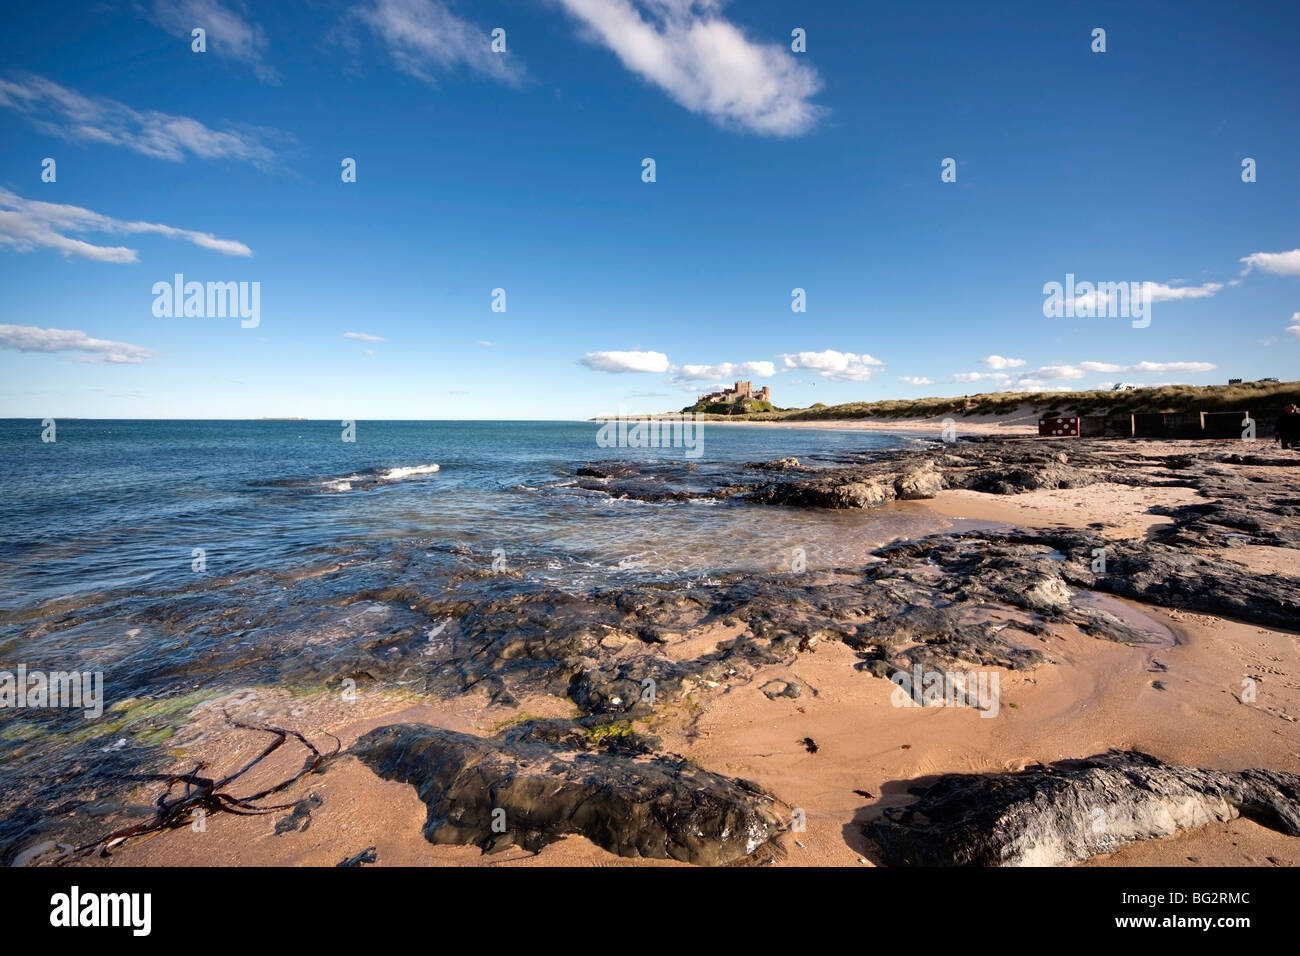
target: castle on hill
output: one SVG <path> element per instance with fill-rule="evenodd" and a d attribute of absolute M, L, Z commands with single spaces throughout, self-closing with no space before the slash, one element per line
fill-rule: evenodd
<path fill-rule="evenodd" d="M 765 386 L 755 392 L 750 381 L 736 381 L 732 388 L 699 396 L 697 403 L 702 404 L 735 403 L 747 399 L 771 403 L 770 388 Z"/>

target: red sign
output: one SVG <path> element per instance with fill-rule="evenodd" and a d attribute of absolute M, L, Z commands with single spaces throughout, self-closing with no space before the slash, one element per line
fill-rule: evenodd
<path fill-rule="evenodd" d="M 1080 419 L 1076 417 L 1058 417 L 1056 418 L 1044 418 L 1039 420 L 1039 436 L 1054 437 L 1078 437 L 1080 433 Z"/>

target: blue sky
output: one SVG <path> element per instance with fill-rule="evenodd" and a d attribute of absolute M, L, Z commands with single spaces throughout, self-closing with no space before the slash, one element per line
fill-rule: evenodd
<path fill-rule="evenodd" d="M 780 406 L 1025 389 L 1297 376 L 1300 341 L 1300 86 L 1294 52 L 1300 9 L 1284 3 L 1006 3 L 995 13 L 966 3 L 866 4 L 665 0 L 529 0 L 509 3 L 376 0 L 245 5 L 234 0 L 146 0 L 118 8 L 99 3 L 6 6 L 0 38 L 0 417 L 584 418 L 618 409 L 667 411 L 736 376 L 771 385 Z M 179 272 L 189 281 L 260 283 L 260 320 L 156 317 L 152 287 Z M 1123 317 L 1045 318 L 1043 285 L 1077 281 L 1151 283 L 1151 324 L 1139 329 Z M 342 158 L 357 160 L 357 182 L 341 182 Z M 206 29 L 206 53 L 191 52 L 193 26 Z M 792 289 L 806 290 L 807 312 L 791 312 Z M 505 29 L 505 54 L 489 49 L 492 29 Z M 956 183 L 940 180 L 943 159 L 956 159 Z M 806 53 L 791 51 L 793 29 L 806 30 Z M 655 159 L 656 182 L 642 182 L 643 158 Z M 1256 161 L 1256 182 L 1241 181 L 1245 157 Z M 56 181 L 41 181 L 44 158 L 55 159 Z M 1106 30 L 1106 52 L 1091 51 L 1096 27 Z M 505 289 L 505 312 L 491 311 L 496 288 Z"/>

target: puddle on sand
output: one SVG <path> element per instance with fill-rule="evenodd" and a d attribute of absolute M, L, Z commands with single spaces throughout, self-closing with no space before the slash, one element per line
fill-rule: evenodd
<path fill-rule="evenodd" d="M 1073 606 L 1108 612 L 1144 637 L 1149 643 L 1161 646 L 1173 647 L 1178 643 L 1177 636 L 1165 623 L 1146 613 L 1138 607 L 1108 594 L 1092 591 L 1076 591 L 1072 596 L 1070 602 Z"/>

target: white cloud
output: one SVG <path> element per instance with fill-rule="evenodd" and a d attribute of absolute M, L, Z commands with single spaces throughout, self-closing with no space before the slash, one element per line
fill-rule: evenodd
<path fill-rule="evenodd" d="M 1291 321 L 1293 324 L 1287 327 L 1286 331 L 1292 335 L 1300 339 L 1300 311 L 1293 314 Z"/>
<path fill-rule="evenodd" d="M 814 371 L 827 379 L 837 381 L 863 381 L 871 378 L 885 363 L 867 354 L 846 353 L 828 349 L 821 352 L 803 352 L 778 356 L 785 370 L 798 368 Z"/>
<path fill-rule="evenodd" d="M 65 255 L 75 255 L 101 262 L 126 263 L 139 261 L 136 250 L 121 246 L 101 246 L 68 236 L 66 232 L 84 232 L 110 234 L 155 234 L 184 241 L 225 255 L 252 256 L 252 250 L 242 242 L 217 238 L 213 235 L 154 223 L 118 220 L 81 207 L 28 200 L 0 187 L 0 245 L 9 245 L 24 253 L 38 247 L 54 248 Z"/>
<path fill-rule="evenodd" d="M 278 72 L 264 61 L 270 45 L 262 28 L 249 20 L 246 6 L 239 0 L 224 3 L 219 0 L 154 0 L 151 17 L 160 28 L 184 41 L 188 50 L 193 29 L 202 27 L 206 32 L 206 50 L 215 56 L 231 59 L 250 66 L 260 81 L 271 83 L 279 82 Z"/>
<path fill-rule="evenodd" d="M 352 11 L 383 43 L 399 70 L 428 84 L 435 85 L 437 75 L 465 67 L 500 82 L 518 86 L 523 78 L 523 71 L 513 53 L 509 52 L 509 35 L 507 31 L 507 53 L 496 53 L 491 50 L 491 27 L 478 27 L 454 15 L 442 0 L 371 0 Z"/>
<path fill-rule="evenodd" d="M 1148 302 L 1173 301 L 1211 297 L 1224 287 L 1222 283 L 1208 282 L 1198 286 L 1177 286 L 1151 281 L 1138 283 Z M 1105 306 L 1114 297 L 1099 290 L 1074 297 L 1073 301 L 1076 309 L 1081 307 L 1096 312 L 1105 311 Z M 1129 284 L 1124 284 L 1127 291 Z"/>
<path fill-rule="evenodd" d="M 343 334 L 345 338 L 353 339 L 370 343 L 381 343 L 389 341 L 386 338 L 359 332 L 348 331 Z"/>
<path fill-rule="evenodd" d="M 1019 384 L 1023 385 L 1030 381 L 1035 382 L 1064 379 L 1071 380 L 1082 378 L 1086 375 L 1083 368 L 1070 365 L 1053 365 L 1041 367 L 1032 372 L 1022 375 Z M 1118 371 L 1119 367 L 1114 367 L 1111 371 Z"/>
<path fill-rule="evenodd" d="M 775 365 L 769 361 L 752 361 L 737 363 L 723 363 L 715 365 L 685 365 L 672 367 L 674 381 L 695 382 L 731 379 L 735 380 L 759 378 L 770 378 L 776 374 Z"/>
<path fill-rule="evenodd" d="M 916 386 L 926 386 L 934 384 L 928 377 L 904 376 L 898 380 L 906 384 Z"/>
<path fill-rule="evenodd" d="M 579 362 L 591 370 L 613 373 L 636 372 L 662 373 L 669 369 L 668 357 L 663 353 L 651 351 L 598 351 L 586 354 Z"/>
<path fill-rule="evenodd" d="M 1143 294 L 1149 295 L 1151 302 L 1172 301 L 1211 297 L 1224 287 L 1222 283 L 1210 282 L 1197 286 L 1184 286 L 1176 287 L 1160 283 L 1147 281 L 1142 283 Z"/>
<path fill-rule="evenodd" d="M 80 351 L 99 356 L 100 361 L 118 364 L 137 364 L 146 359 L 154 357 L 156 353 L 145 347 L 89 337 L 85 332 L 74 330 L 50 329 L 28 326 L 0 325 L 0 348 L 7 348 L 25 352 L 41 352 Z"/>
<path fill-rule="evenodd" d="M 1156 362 L 1144 361 L 1131 365 L 1087 361 L 1079 363 L 1079 367 L 1089 372 L 1120 373 L 1139 373 L 1162 374 L 1173 372 L 1190 373 L 1197 373 L 1211 371 L 1218 367 L 1214 364 L 1206 362 Z"/>
<path fill-rule="evenodd" d="M 988 356 L 982 360 L 982 364 L 994 370 L 1001 370 L 1019 367 L 1025 365 L 1026 361 L 1022 359 L 1010 358 L 994 354 Z"/>
<path fill-rule="evenodd" d="M 1182 373 L 1200 373 L 1214 370 L 1218 366 L 1207 362 L 1158 362 L 1144 361 L 1133 364 L 1122 364 L 1091 361 L 1083 361 L 1075 365 L 1057 365 L 1045 366 L 1023 374 L 1016 381 L 1017 391 L 1032 390 L 1051 390 L 1072 389 L 1078 386 L 1064 386 L 1060 388 L 1048 388 L 1048 382 L 1064 380 L 1073 381 L 1083 378 L 1089 373 L 1124 374 L 1128 373 L 1151 374 Z M 1104 383 L 1097 388 L 1109 387 L 1108 383 Z"/>
<path fill-rule="evenodd" d="M 721 0 L 558 0 L 585 28 L 585 37 L 612 50 L 627 69 L 664 90 L 675 102 L 724 126 L 734 126 L 765 135 L 794 136 L 809 131 L 826 110 L 810 101 L 823 85 L 816 71 L 796 58 L 784 41 L 780 43 L 758 43 L 749 39 L 740 28 L 719 15 Z"/>
<path fill-rule="evenodd" d="M 1300 248 L 1285 252 L 1275 253 L 1257 252 L 1241 259 L 1245 266 L 1243 273 L 1249 272 L 1254 268 L 1281 275 L 1300 275 Z"/>
<path fill-rule="evenodd" d="M 188 154 L 204 159 L 228 159 L 248 162 L 265 167 L 271 163 L 275 154 L 261 139 L 272 132 L 264 130 L 215 130 L 192 118 L 155 111 L 140 112 L 112 99 L 87 97 L 42 77 L 23 74 L 10 80 L 0 79 L 0 105 L 23 114 L 39 131 L 68 140 L 120 146 L 149 157 L 179 162 Z"/>
<path fill-rule="evenodd" d="M 1003 373 L 996 373 L 969 372 L 965 373 L 957 373 L 952 376 L 952 381 L 960 383 L 972 383 L 980 381 L 992 381 L 1000 384 L 1004 384 L 1010 381 L 1010 376 Z"/>
<path fill-rule="evenodd" d="M 1073 391 L 1075 387 L 1066 385 L 1050 385 L 1041 380 L 1026 378 L 1020 380 L 1015 388 L 1010 390 L 1017 393 L 1036 392 L 1060 392 Z"/>

